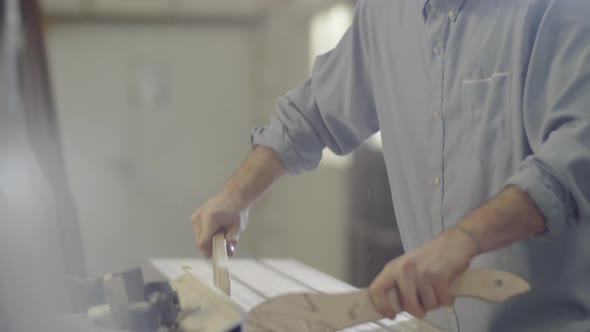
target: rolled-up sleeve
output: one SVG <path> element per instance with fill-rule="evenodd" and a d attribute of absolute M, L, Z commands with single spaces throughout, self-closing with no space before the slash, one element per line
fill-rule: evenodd
<path fill-rule="evenodd" d="M 323 149 L 327 147 L 335 153 L 341 155 L 349 153 L 379 129 L 373 96 L 370 74 L 369 51 L 366 23 L 363 19 L 366 1 L 359 1 L 356 6 L 352 25 L 338 44 L 332 51 L 317 57 L 310 77 L 300 86 L 278 99 L 276 110 L 268 126 L 256 128 L 252 131 L 251 140 L 253 146 L 265 146 L 277 151 L 285 164 L 289 173 L 294 174 L 313 169 L 320 163 Z"/>
<path fill-rule="evenodd" d="M 573 0 L 553 1 L 540 25 L 531 56 L 524 88 L 523 113 L 525 132 L 533 153 L 523 161 L 518 171 L 506 182 L 524 189 L 535 202 L 546 221 L 546 230 L 540 237 L 556 238 L 566 229 L 581 223 L 590 222 L 590 19 L 590 2 Z"/>

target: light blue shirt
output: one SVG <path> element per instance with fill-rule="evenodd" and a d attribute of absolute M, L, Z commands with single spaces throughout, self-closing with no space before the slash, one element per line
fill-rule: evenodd
<path fill-rule="evenodd" d="M 533 291 L 498 305 L 467 298 L 457 299 L 453 310 L 439 309 L 426 317 L 446 331 L 590 331 L 590 0 L 366 0 L 358 2 L 352 26 L 334 50 L 317 58 L 311 77 L 299 87 L 278 100 L 278 106 L 269 126 L 255 129 L 252 134 L 252 143 L 276 149 L 292 174 L 317 167 L 325 146 L 339 154 L 347 154 L 380 129 L 396 215 L 405 250 L 409 251 L 424 244 L 499 192 L 506 184 L 514 184 L 528 192 L 546 219 L 547 231 L 541 235 L 477 257 L 471 266 L 502 269 L 514 272 L 530 281 Z"/>

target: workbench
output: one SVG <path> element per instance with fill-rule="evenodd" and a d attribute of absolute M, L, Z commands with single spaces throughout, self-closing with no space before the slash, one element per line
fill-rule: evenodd
<path fill-rule="evenodd" d="M 232 293 L 231 298 L 245 313 L 259 303 L 268 298 L 288 293 L 295 292 L 339 293 L 353 291 L 357 288 L 293 259 L 235 259 L 230 259 L 231 283 Z M 151 264 L 168 279 L 174 279 L 188 271 L 209 287 L 214 288 L 211 263 L 204 259 L 152 259 Z M 425 322 L 405 313 L 400 313 L 395 320 L 384 319 L 350 328 L 342 331 L 373 331 L 406 332 L 429 332 L 440 331 Z"/>

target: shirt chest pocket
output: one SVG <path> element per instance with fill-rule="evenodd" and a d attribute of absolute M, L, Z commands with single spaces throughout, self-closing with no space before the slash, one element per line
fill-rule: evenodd
<path fill-rule="evenodd" d="M 463 74 L 462 87 L 462 93 L 463 103 L 468 115 L 469 137 L 465 138 L 469 140 L 469 153 L 472 159 L 483 168 L 494 167 L 494 161 L 507 157 L 512 150 L 511 146 L 512 140 L 510 126 L 511 85 L 512 73 L 507 71 L 485 74 L 480 67 L 475 67 Z"/>

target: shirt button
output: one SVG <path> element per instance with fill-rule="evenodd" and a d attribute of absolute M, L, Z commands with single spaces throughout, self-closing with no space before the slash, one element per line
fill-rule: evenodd
<path fill-rule="evenodd" d="M 448 16 L 451 18 L 454 18 L 456 15 L 456 13 L 452 10 L 448 12 Z"/>
<path fill-rule="evenodd" d="M 437 46 L 436 45 L 433 49 L 433 53 L 436 55 L 440 55 L 441 53 L 441 49 Z"/>
<path fill-rule="evenodd" d="M 440 117 L 440 113 L 437 111 L 433 111 L 432 115 L 434 119 L 438 119 Z"/>
<path fill-rule="evenodd" d="M 440 186 L 441 181 L 440 177 L 436 176 L 438 177 L 435 177 L 433 183 L 434 181 L 434 184 L 438 186 L 439 184 Z"/>
<path fill-rule="evenodd" d="M 448 310 L 449 314 L 454 315 L 455 313 L 454 309 L 451 307 L 449 307 Z"/>

